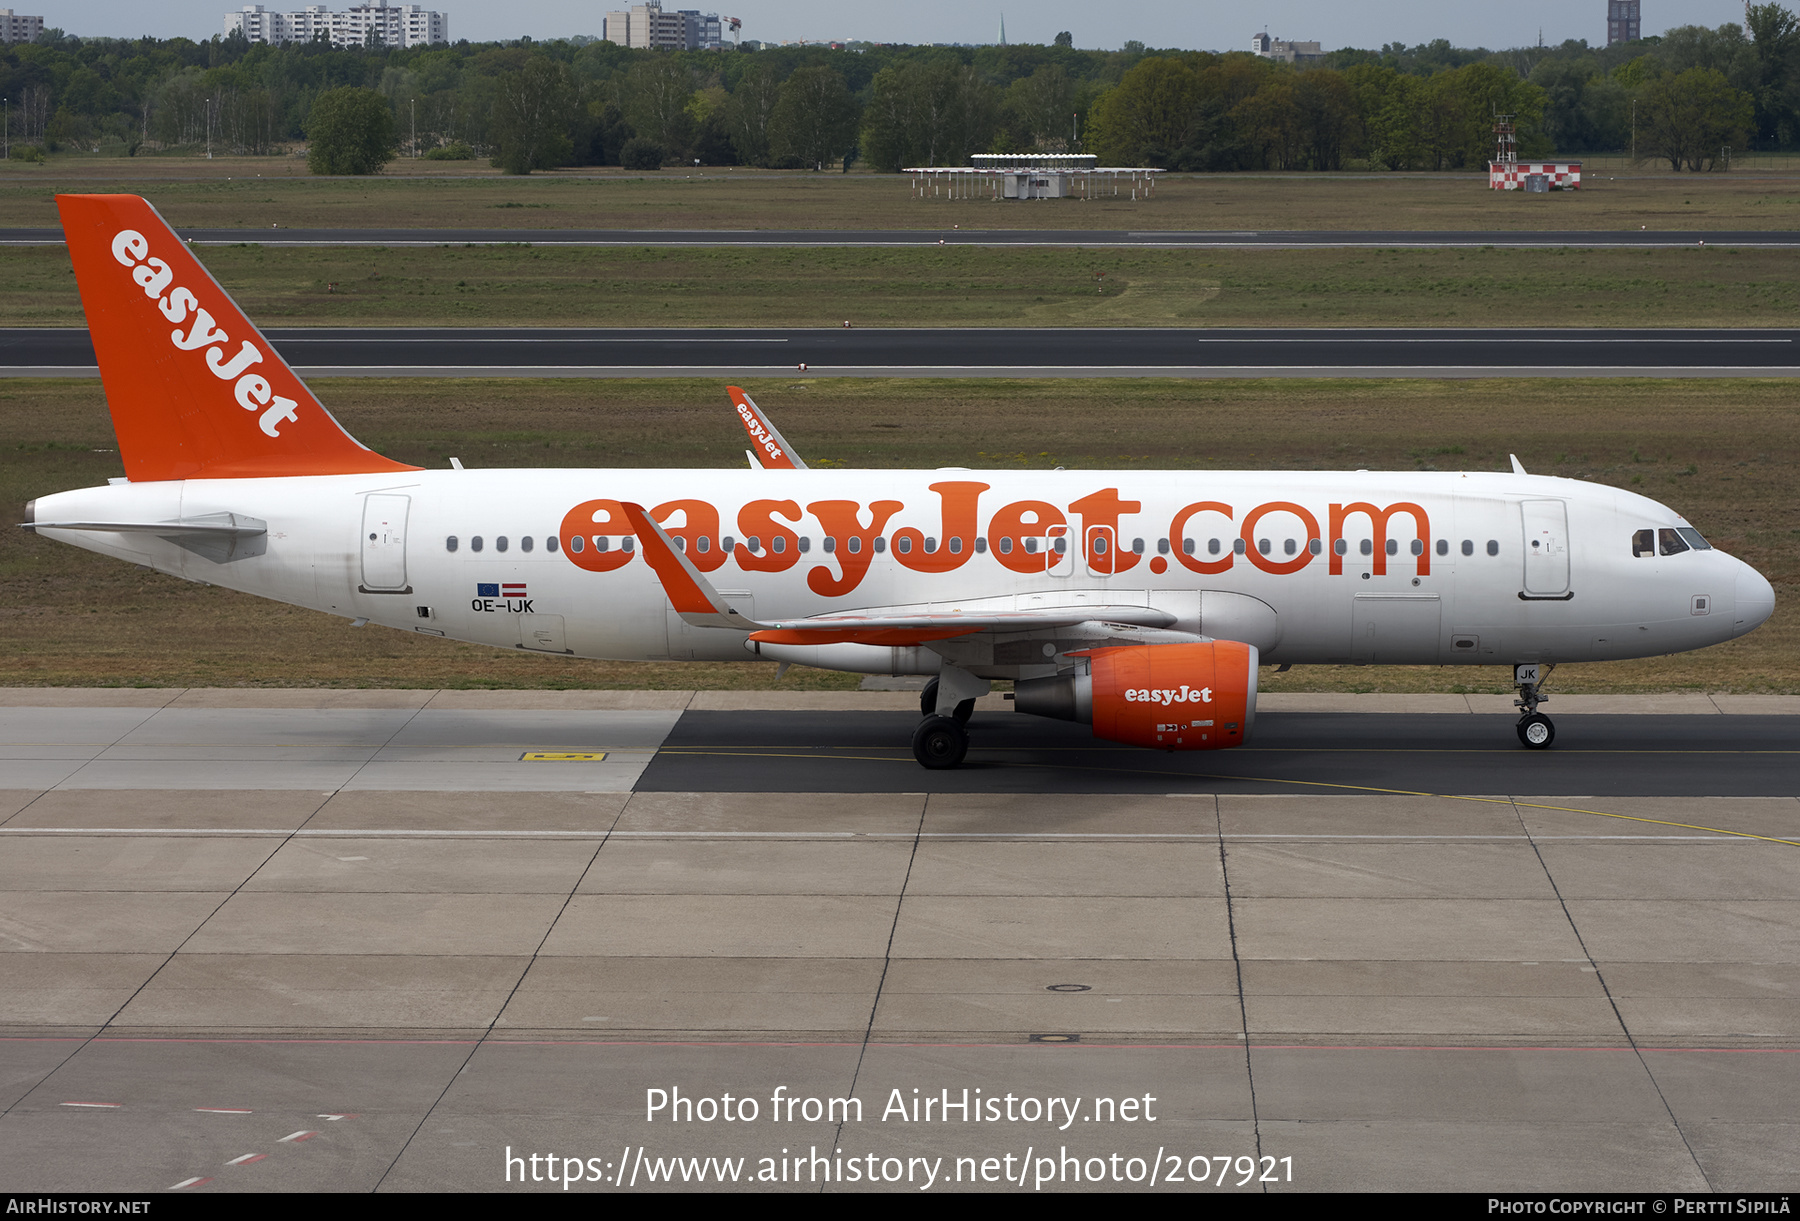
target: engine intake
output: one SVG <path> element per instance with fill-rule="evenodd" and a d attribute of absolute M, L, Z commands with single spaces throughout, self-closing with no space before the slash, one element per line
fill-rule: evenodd
<path fill-rule="evenodd" d="M 1260 654 L 1255 646 L 1235 641 L 1192 643 L 1098 648 L 1085 653 L 1081 666 L 1067 674 L 1017 682 L 1014 703 L 1019 712 L 1090 724 L 1096 738 L 1166 750 L 1211 750 L 1239 745 L 1248 739 L 1254 722 Z"/>

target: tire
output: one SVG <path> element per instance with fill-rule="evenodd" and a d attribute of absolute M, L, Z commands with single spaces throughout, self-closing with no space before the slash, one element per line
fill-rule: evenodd
<path fill-rule="evenodd" d="M 939 682 L 938 678 L 932 678 L 922 690 L 920 700 L 920 708 L 921 716 L 928 718 L 936 714 L 937 693 L 939 688 Z"/>
<path fill-rule="evenodd" d="M 963 762 L 969 743 L 968 733 L 961 723 L 952 718 L 932 716 L 922 721 L 913 734 L 912 747 L 915 758 L 921 766 L 931 770 L 946 770 L 956 768 Z"/>
<path fill-rule="evenodd" d="M 1554 740 L 1555 732 L 1553 722 L 1546 716 L 1537 712 L 1521 717 L 1517 725 L 1517 733 L 1520 741 L 1526 748 L 1539 750 L 1548 748 Z"/>

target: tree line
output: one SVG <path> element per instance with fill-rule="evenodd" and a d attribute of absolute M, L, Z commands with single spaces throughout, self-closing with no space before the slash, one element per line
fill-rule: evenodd
<path fill-rule="evenodd" d="M 248 43 L 240 36 L 205 41 L 82 39 L 47 30 L 37 42 L 0 49 L 0 95 L 8 98 L 7 138 L 25 153 L 66 148 L 130 155 L 200 148 L 243 154 L 281 152 L 308 140 L 330 146 L 353 121 L 359 139 L 381 145 L 374 166 L 396 150 L 438 158 L 486 158 L 517 174 L 560 166 L 688 164 L 823 168 L 859 161 L 876 170 L 966 163 L 971 152 L 1091 152 L 1104 163 L 1195 171 L 1384 169 L 1446 170 L 1481 166 L 1492 151 L 1494 115 L 1515 115 L 1521 157 L 1629 149 L 1692 171 L 1719 167 L 1724 149 L 1800 147 L 1800 19 L 1777 3 L 1749 6 L 1745 25 L 1686 26 L 1622 46 L 1592 49 L 1583 41 L 1495 52 L 1436 43 L 1338 52 L 1293 66 L 1240 52 L 1157 51 L 1132 42 L 1115 52 L 1076 49 L 1066 33 L 1049 46 L 784 48 L 717 52 L 648 52 L 590 39 L 398 49 Z"/>

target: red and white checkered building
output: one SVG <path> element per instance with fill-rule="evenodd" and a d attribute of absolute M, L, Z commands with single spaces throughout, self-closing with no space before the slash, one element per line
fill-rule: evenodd
<path fill-rule="evenodd" d="M 1544 175 L 1549 179 L 1549 187 L 1565 189 L 1580 189 L 1581 162 L 1538 163 L 1521 161 L 1489 161 L 1490 189 L 1499 190 L 1525 190 L 1527 176 Z"/>

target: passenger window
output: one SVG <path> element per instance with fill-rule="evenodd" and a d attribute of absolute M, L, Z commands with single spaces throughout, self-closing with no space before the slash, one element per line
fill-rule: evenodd
<path fill-rule="evenodd" d="M 797 547 L 801 553 L 806 553 L 810 551 L 810 537 L 802 536 L 798 538 Z"/>
<path fill-rule="evenodd" d="M 885 537 L 877 536 L 873 541 L 873 545 L 874 551 L 878 554 L 885 553 L 887 544 Z"/>
<path fill-rule="evenodd" d="M 498 536 L 495 541 L 495 547 L 497 551 L 503 553 L 508 550 L 508 540 L 506 536 Z"/>
<path fill-rule="evenodd" d="M 1169 540 L 1166 538 L 1160 538 L 1157 545 L 1158 554 L 1163 555 L 1169 554 L 1171 549 Z"/>
<path fill-rule="evenodd" d="M 1217 538 L 1211 538 L 1208 544 L 1208 553 L 1212 555 L 1218 555 L 1221 550 L 1221 541 Z M 1192 554 L 1191 545 L 1188 549 L 1188 553 Z"/>
<path fill-rule="evenodd" d="M 836 548 L 836 540 L 834 536 L 823 536 L 823 549 L 825 553 L 830 554 L 834 553 Z"/>
<path fill-rule="evenodd" d="M 1013 539 L 1009 536 L 1003 536 L 999 542 L 999 553 L 1004 555 L 1013 553 Z"/>
<path fill-rule="evenodd" d="M 862 549 L 862 539 L 858 536 L 851 536 L 847 542 L 847 548 L 849 553 L 854 555 L 860 553 Z"/>
<path fill-rule="evenodd" d="M 977 554 L 985 554 L 987 550 L 987 543 L 985 537 L 976 537 L 974 547 Z"/>
<path fill-rule="evenodd" d="M 896 538 L 895 548 L 896 552 L 902 554 L 907 554 L 911 552 L 912 548 L 911 539 L 904 537 Z"/>
<path fill-rule="evenodd" d="M 1346 555 L 1348 551 L 1348 541 L 1342 538 L 1334 539 L 1333 548 L 1335 554 L 1341 556 Z"/>
<path fill-rule="evenodd" d="M 470 546 L 472 551 L 478 553 L 483 550 L 483 540 L 481 536 L 473 536 L 470 541 Z"/>
<path fill-rule="evenodd" d="M 1659 551 L 1662 556 L 1670 556 L 1684 552 L 1690 549 L 1686 542 L 1674 528 L 1663 528 L 1658 531 Z"/>
<path fill-rule="evenodd" d="M 1474 544 L 1472 540 L 1464 539 L 1461 545 L 1461 553 L 1465 556 L 1472 556 L 1474 553 Z"/>
<path fill-rule="evenodd" d="M 1449 553 L 1449 540 L 1440 538 L 1436 544 L 1436 553 L 1440 556 L 1447 556 Z"/>
<path fill-rule="evenodd" d="M 926 537 L 923 542 L 923 549 L 926 554 L 935 554 L 937 547 L 937 540 L 932 537 Z"/>
<path fill-rule="evenodd" d="M 446 548 L 447 552 L 453 553 L 458 550 L 458 537 L 453 535 L 446 538 Z"/>
<path fill-rule="evenodd" d="M 523 536 L 520 541 L 521 550 L 526 553 L 530 553 L 533 549 L 534 543 L 532 536 Z"/>
<path fill-rule="evenodd" d="M 594 536 L 594 545 L 597 552 L 604 553 L 610 551 L 610 540 L 609 536 Z"/>
<path fill-rule="evenodd" d="M 1497 540 L 1488 540 L 1486 547 L 1488 556 L 1498 556 L 1500 549 L 1499 544 Z"/>
<path fill-rule="evenodd" d="M 1386 553 L 1391 556 L 1398 554 L 1399 550 L 1398 540 L 1389 538 L 1386 542 Z"/>
<path fill-rule="evenodd" d="M 1365 556 L 1369 556 L 1373 554 L 1373 542 L 1369 539 L 1362 539 L 1359 544 L 1360 553 Z"/>
<path fill-rule="evenodd" d="M 1132 541 L 1132 552 L 1139 555 L 1144 554 L 1145 546 L 1143 538 L 1134 538 Z"/>
<path fill-rule="evenodd" d="M 1425 547 L 1423 540 L 1417 539 L 1413 539 L 1410 545 L 1410 553 L 1414 556 L 1423 556 Z"/>
<path fill-rule="evenodd" d="M 1260 553 L 1266 555 L 1270 553 L 1271 549 L 1270 539 L 1264 538 L 1259 540 L 1258 545 L 1258 549 Z"/>
<path fill-rule="evenodd" d="M 570 551 L 576 553 L 581 553 L 585 547 L 585 541 L 583 536 L 575 535 L 570 538 L 569 547 Z"/>
<path fill-rule="evenodd" d="M 951 554 L 958 555 L 962 553 L 964 540 L 960 537 L 951 537 L 948 542 L 948 549 Z"/>
<path fill-rule="evenodd" d="M 1635 532 L 1632 537 L 1632 554 L 1634 558 L 1646 558 L 1655 556 L 1654 529 L 1642 529 Z"/>
<path fill-rule="evenodd" d="M 777 535 L 773 537 L 771 541 L 771 551 L 776 554 L 781 554 L 785 553 L 786 547 L 786 540 L 784 536 Z"/>
<path fill-rule="evenodd" d="M 1308 547 L 1309 553 L 1316 556 L 1323 553 L 1323 541 L 1317 538 L 1309 539 Z"/>
<path fill-rule="evenodd" d="M 1293 555 L 1297 553 L 1298 547 L 1296 541 L 1290 538 L 1284 541 L 1284 554 L 1289 555 Z"/>
<path fill-rule="evenodd" d="M 748 536 L 745 542 L 745 547 L 754 555 L 761 548 L 762 544 L 760 536 Z"/>
<path fill-rule="evenodd" d="M 736 539 L 732 536 L 725 536 L 721 542 L 721 550 L 728 554 L 734 551 L 736 546 Z"/>
<path fill-rule="evenodd" d="M 1068 548 L 1068 539 L 1065 537 L 1059 537 L 1054 540 L 1055 546 L 1055 551 L 1060 555 L 1066 553 Z"/>
<path fill-rule="evenodd" d="M 621 538 L 621 550 L 627 553 L 632 553 L 635 549 L 635 536 L 628 535 Z"/>
<path fill-rule="evenodd" d="M 1233 545 L 1233 552 L 1237 555 L 1244 555 L 1247 549 L 1245 540 L 1241 537 L 1234 540 Z"/>
<path fill-rule="evenodd" d="M 546 551 L 553 554 L 558 551 L 559 546 L 557 536 L 547 536 L 545 540 L 545 547 Z M 705 541 L 703 537 L 701 541 L 703 551 Z"/>
<path fill-rule="evenodd" d="M 710 537 L 702 535 L 697 539 L 696 546 L 696 551 L 702 554 L 709 553 L 711 546 Z"/>

